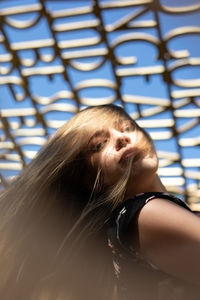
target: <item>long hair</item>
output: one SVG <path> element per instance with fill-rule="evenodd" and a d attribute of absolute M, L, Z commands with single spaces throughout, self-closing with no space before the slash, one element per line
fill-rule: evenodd
<path fill-rule="evenodd" d="M 127 183 L 130 172 L 130 166 L 126 169 L 123 176 L 112 186 L 104 188 L 102 170 L 93 168 L 87 161 L 88 149 L 88 140 L 101 124 L 109 124 L 120 117 L 131 119 L 121 108 L 113 105 L 103 105 L 98 107 L 90 107 L 80 112 L 56 132 L 39 152 L 37 156 L 8 187 L 1 195 L 0 208 L 0 298 L 6 300 L 18 299 L 51 300 L 73 299 L 77 300 L 112 299 L 114 286 L 111 257 L 106 240 L 106 225 L 113 210 L 124 197 Z"/>

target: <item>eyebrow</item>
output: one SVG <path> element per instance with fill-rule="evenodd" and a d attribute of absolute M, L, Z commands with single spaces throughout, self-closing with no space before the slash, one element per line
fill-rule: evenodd
<path fill-rule="evenodd" d="M 122 119 L 121 117 L 118 121 L 114 121 L 113 124 L 115 126 L 119 126 L 124 122 L 128 122 L 133 123 L 132 120 L 128 119 L 122 117 Z"/>

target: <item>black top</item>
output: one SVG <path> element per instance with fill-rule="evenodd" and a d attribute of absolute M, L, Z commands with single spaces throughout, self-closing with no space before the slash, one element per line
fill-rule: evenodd
<path fill-rule="evenodd" d="M 199 292 L 197 288 L 175 278 L 167 274 L 160 270 L 150 262 L 144 258 L 140 250 L 138 241 L 137 222 L 137 217 L 140 210 L 148 201 L 154 198 L 167 199 L 179 205 L 188 210 L 190 210 L 188 206 L 183 201 L 172 195 L 167 193 L 150 192 L 139 194 L 120 204 L 114 211 L 108 229 L 108 245 L 112 251 L 114 269 L 117 280 L 119 300 L 184 300 L 199 299 Z M 135 234 L 130 236 L 130 223 L 135 222 Z M 131 229 L 133 232 L 133 225 Z M 197 293 L 198 297 L 195 296 Z"/>

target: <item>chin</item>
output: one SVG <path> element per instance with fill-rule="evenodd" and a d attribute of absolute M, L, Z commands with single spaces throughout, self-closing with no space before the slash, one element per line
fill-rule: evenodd
<path fill-rule="evenodd" d="M 146 176 L 151 176 L 155 174 L 156 175 L 158 168 L 158 159 L 156 155 L 150 157 L 146 157 L 144 158 L 139 160 L 133 164 L 132 175 L 133 178 L 136 179 L 137 179 L 137 177 L 141 178 L 142 176 L 143 180 Z"/>
<path fill-rule="evenodd" d="M 153 157 L 147 158 L 143 160 L 142 161 L 142 169 L 146 170 L 144 169 L 146 169 L 153 172 L 157 172 L 158 166 L 158 160 L 157 156 L 155 157 Z"/>

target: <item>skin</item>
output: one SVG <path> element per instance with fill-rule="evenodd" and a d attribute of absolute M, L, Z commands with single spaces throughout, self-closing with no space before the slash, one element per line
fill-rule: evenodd
<path fill-rule="evenodd" d="M 171 275 L 190 283 L 200 286 L 200 262 L 199 258 L 200 248 L 200 220 L 196 216 L 175 204 L 163 199 L 154 199 L 146 204 L 140 211 L 137 222 L 139 237 L 140 249 L 145 257 L 161 270 Z M 90 160 L 93 167 L 102 169 L 104 176 L 104 185 L 111 185 L 116 182 L 123 173 L 128 164 L 132 164 L 131 172 L 127 187 L 126 198 L 130 198 L 134 194 L 145 192 L 167 192 L 156 173 L 158 166 L 158 159 L 154 148 L 151 142 L 140 128 L 133 126 L 129 120 L 124 119 L 120 121 L 118 126 L 112 124 L 108 127 L 103 127 L 93 135 L 89 143 L 91 150 Z M 135 229 L 135 221 L 132 225 L 134 235 Z"/>
<path fill-rule="evenodd" d="M 200 264 L 199 260 L 200 246 L 200 222 L 199 218 L 190 212 L 175 204 L 163 199 L 154 199 L 153 201 L 149 201 L 141 210 L 138 219 L 138 226 L 140 246 L 141 250 L 145 257 L 161 270 L 185 281 L 200 286 Z"/>

